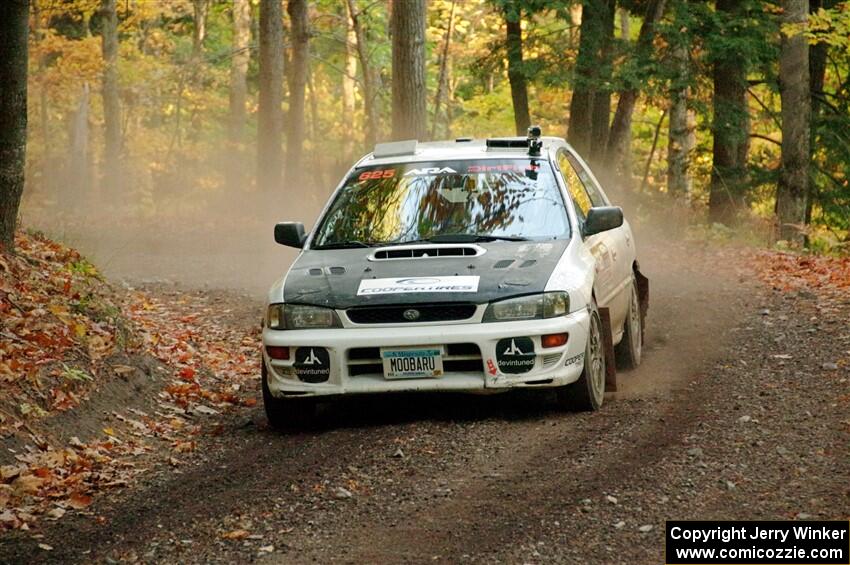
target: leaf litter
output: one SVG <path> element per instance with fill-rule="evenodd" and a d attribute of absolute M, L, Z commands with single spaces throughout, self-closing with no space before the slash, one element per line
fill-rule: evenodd
<path fill-rule="evenodd" d="M 0 424 L 0 436 L 17 435 L 34 444 L 14 452 L 14 463 L 0 466 L 0 529 L 30 529 L 40 517 L 57 521 L 72 511 L 86 513 L 100 492 L 131 484 L 135 477 L 146 470 L 135 461 L 164 450 L 163 461 L 175 467 L 197 450 L 197 437 L 205 426 L 224 413 L 255 405 L 254 392 L 259 371 L 258 330 L 245 331 L 221 323 L 214 301 L 199 293 L 163 298 L 142 290 L 116 291 L 80 253 L 38 234 L 16 234 L 17 255 L 0 254 Z M 39 421 L 65 411 L 85 408 L 84 403 L 105 379 L 123 378 L 138 371 L 134 366 L 110 363 L 110 356 L 120 352 L 148 354 L 162 362 L 168 371 L 154 402 L 158 408 L 151 413 L 117 404 L 111 416 L 116 422 L 85 442 L 74 436 L 63 445 L 52 445 L 39 430 Z"/>

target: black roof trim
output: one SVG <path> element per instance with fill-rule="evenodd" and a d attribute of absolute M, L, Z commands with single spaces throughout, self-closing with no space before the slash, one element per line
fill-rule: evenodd
<path fill-rule="evenodd" d="M 496 138 L 486 139 L 486 147 L 507 148 L 525 148 L 529 147 L 529 138 L 518 138 Z"/>

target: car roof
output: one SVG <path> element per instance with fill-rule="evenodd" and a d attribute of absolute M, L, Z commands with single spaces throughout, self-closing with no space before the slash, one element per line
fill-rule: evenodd
<path fill-rule="evenodd" d="M 375 151 L 366 155 L 357 163 L 356 167 L 377 165 L 465 159 L 519 158 L 528 157 L 528 147 L 487 147 L 487 139 L 458 138 L 454 140 L 424 142 L 406 141 L 376 145 Z M 545 158 L 550 149 L 567 145 L 564 139 L 555 137 L 541 137 L 542 147 L 540 158 Z M 526 142 L 527 138 L 522 137 L 494 138 L 500 141 Z"/>

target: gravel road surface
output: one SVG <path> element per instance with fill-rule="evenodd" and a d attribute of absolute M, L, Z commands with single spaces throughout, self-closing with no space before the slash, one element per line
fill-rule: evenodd
<path fill-rule="evenodd" d="M 219 434 L 199 439 L 199 454 L 192 465 L 152 469 L 138 484 L 97 500 L 90 510 L 41 527 L 39 539 L 24 531 L 0 539 L 0 562 L 335 563 L 663 563 L 665 519 L 847 519 L 850 512 L 850 430 L 848 368 L 833 363 L 850 354 L 850 299 L 826 306 L 817 295 L 776 292 L 756 281 L 745 265 L 726 266 L 723 253 L 670 244 L 643 254 L 643 266 L 652 283 L 646 349 L 640 369 L 619 374 L 620 392 L 609 395 L 600 413 L 560 413 L 549 395 L 539 393 L 490 396 L 398 396 L 351 400 L 334 406 L 317 430 L 286 435 L 268 429 L 259 407 L 229 417 Z M 227 323 L 256 325 L 260 304 L 243 300 Z M 38 549 L 39 542 L 53 547 L 52 552 Z"/>

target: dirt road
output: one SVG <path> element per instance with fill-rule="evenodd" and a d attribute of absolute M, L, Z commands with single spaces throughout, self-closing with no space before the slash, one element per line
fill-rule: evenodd
<path fill-rule="evenodd" d="M 560 413 L 547 395 L 533 394 L 489 397 L 425 396 L 361 399 L 336 406 L 319 431 L 286 435 L 266 429 L 260 408 L 228 420 L 221 434 L 200 439 L 202 454 L 193 466 L 147 472 L 142 483 L 96 502 L 88 515 L 74 515 L 43 528 L 41 540 L 20 532 L 0 540 L 1 562 L 233 562 L 292 563 L 502 562 L 521 563 L 662 563 L 665 519 L 847 519 L 850 508 L 850 431 L 847 365 L 832 368 L 837 358 L 850 356 L 850 299 L 832 310 L 823 308 L 815 294 L 777 294 L 723 264 L 721 256 L 673 246 L 644 255 L 644 267 L 653 284 L 645 363 L 636 371 L 620 374 L 621 391 L 609 396 L 602 411 L 591 414 Z M 234 323 L 256 324 L 258 304 L 242 303 Z M 49 544 L 53 551 L 38 550 L 37 543 Z"/>

